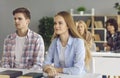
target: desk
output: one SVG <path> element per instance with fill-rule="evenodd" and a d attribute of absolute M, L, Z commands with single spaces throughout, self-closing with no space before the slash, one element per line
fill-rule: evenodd
<path fill-rule="evenodd" d="M 120 53 L 116 53 L 108 52 L 92 52 L 92 56 L 95 57 L 113 57 L 118 58 L 116 57 L 120 58 Z"/>
<path fill-rule="evenodd" d="M 23 72 L 23 74 L 25 74 L 31 72 L 37 72 L 42 73 L 42 71 L 40 70 L 34 70 L 22 69 L 10 68 L 0 68 L 0 72 L 7 70 L 18 70 Z"/>
<path fill-rule="evenodd" d="M 102 75 L 98 74 L 86 73 L 88 74 L 76 75 L 70 75 L 62 74 L 59 76 L 54 78 L 102 78 Z"/>
<path fill-rule="evenodd" d="M 106 52 L 92 52 L 93 62 L 93 67 L 92 65 L 93 69 L 93 73 L 105 74 L 112 75 L 119 75 L 120 73 L 120 53 L 116 53 Z"/>
<path fill-rule="evenodd" d="M 60 74 L 61 75 L 54 77 L 57 78 L 101 78 L 103 77 L 99 74 L 96 74 L 88 73 L 86 74 L 78 75 L 74 75 Z M 43 71 L 38 70 L 34 70 L 20 69 L 10 69 L 12 68 L 8 69 L 4 68 L 0 68 L 0 73 L 1 71 L 10 70 L 16 70 L 23 71 L 23 75 L 24 74 L 31 72 L 39 72 L 39 73 Z"/>

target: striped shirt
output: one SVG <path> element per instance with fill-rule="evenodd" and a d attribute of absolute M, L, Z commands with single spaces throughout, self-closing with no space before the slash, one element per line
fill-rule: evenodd
<path fill-rule="evenodd" d="M 44 42 L 42 36 L 34 32 L 29 29 L 26 38 L 25 36 L 25 41 L 24 45 L 23 52 L 20 62 L 20 68 L 32 68 L 37 66 L 41 68 L 42 64 L 44 60 L 44 49 L 45 51 Z M 3 67 L 8 68 L 16 68 L 16 64 L 15 61 L 16 57 L 14 51 L 15 53 L 16 39 L 17 35 L 16 32 L 12 34 L 7 36 L 7 37 L 4 41 L 3 60 Z"/>

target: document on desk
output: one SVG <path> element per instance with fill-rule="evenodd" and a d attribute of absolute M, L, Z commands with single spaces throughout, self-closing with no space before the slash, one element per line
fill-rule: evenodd
<path fill-rule="evenodd" d="M 102 75 L 98 74 L 89 73 L 82 75 L 72 75 L 60 74 L 61 75 L 54 77 L 57 78 L 102 78 Z"/>

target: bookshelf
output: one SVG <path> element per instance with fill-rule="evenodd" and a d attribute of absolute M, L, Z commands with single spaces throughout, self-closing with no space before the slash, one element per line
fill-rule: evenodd
<path fill-rule="evenodd" d="M 103 45 L 105 42 L 106 44 L 106 32 L 105 25 L 106 19 L 105 21 L 105 16 L 94 16 L 94 21 L 93 26 L 94 24 L 93 28 L 94 26 L 94 42 L 96 43 L 96 47 L 100 48 L 96 51 L 101 51 L 99 52 L 104 51 L 105 51 L 105 49 Z M 100 36 L 100 39 L 99 40 L 95 40 L 96 36 L 95 36 L 97 34 L 99 38 Z"/>
<path fill-rule="evenodd" d="M 106 30 L 104 25 L 105 19 L 104 21 L 104 16 L 83 16 L 79 15 L 77 16 L 75 15 L 74 17 L 74 14 L 72 15 L 75 22 L 76 22 L 80 20 L 84 20 L 86 23 L 88 27 L 88 30 L 92 33 L 94 40 L 95 43 L 97 48 L 97 51 L 103 51 L 106 49 L 103 47 L 103 43 L 107 42 L 106 41 Z"/>
<path fill-rule="evenodd" d="M 74 14 L 72 10 L 71 15 L 72 15 L 75 22 L 79 21 L 80 20 L 84 20 L 86 23 L 88 27 L 88 30 L 92 33 L 94 40 L 95 43 L 97 48 L 97 52 L 102 52 L 106 50 L 103 45 L 103 44 L 107 42 L 106 39 L 106 34 L 107 36 L 105 23 L 108 19 L 113 18 L 117 20 L 119 27 L 118 29 L 120 30 L 120 15 L 109 16 L 101 15 L 97 16 L 99 15 L 93 15 L 93 13 L 89 14 L 84 14 L 82 15 L 78 14 Z"/>

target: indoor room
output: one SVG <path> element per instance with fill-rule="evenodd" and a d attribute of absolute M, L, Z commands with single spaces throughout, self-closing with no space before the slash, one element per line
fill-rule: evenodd
<path fill-rule="evenodd" d="M 45 76 L 43 75 L 48 76 L 48 72 L 44 74 L 42 73 L 47 71 L 47 69 L 44 65 L 50 62 L 50 60 L 53 61 L 52 59 L 57 63 L 58 59 L 56 60 L 57 56 L 53 56 L 53 55 L 57 54 L 50 51 L 54 51 L 57 52 L 57 44 L 53 47 L 52 48 L 53 43 L 51 46 L 52 40 L 51 39 L 59 37 L 61 38 L 57 41 L 62 41 L 60 34 L 56 35 L 61 32 L 58 32 L 59 28 L 57 24 L 60 24 L 58 18 L 60 18 L 64 12 L 68 14 L 73 18 L 72 23 L 69 21 L 67 24 L 67 17 L 63 15 L 65 21 L 67 25 L 71 24 L 70 26 L 74 24 L 75 27 L 71 27 L 63 28 L 64 30 L 62 31 L 68 30 L 70 37 L 79 37 L 77 36 L 75 34 L 76 33 L 82 39 L 78 40 L 71 48 L 68 48 L 71 50 L 66 49 L 69 45 L 69 43 L 60 43 L 59 47 L 63 49 L 59 51 L 61 52 L 70 51 L 70 52 L 74 50 L 75 49 L 75 53 L 80 51 L 84 53 L 85 54 L 77 57 L 77 54 L 73 53 L 69 53 L 64 58 L 65 54 L 63 52 L 61 55 L 61 59 L 63 64 L 66 64 L 65 60 L 67 59 L 69 63 L 68 66 L 71 65 L 76 66 L 76 68 L 74 69 L 67 72 L 67 68 L 65 72 L 64 67 L 58 71 L 60 72 L 58 73 L 62 72 L 62 74 L 56 76 L 56 74 L 55 73 L 55 78 L 59 77 L 62 78 L 115 78 L 120 78 L 120 65 L 120 13 L 120 0 L 99 0 L 101 1 L 93 0 L 1 0 L 0 3 L 0 18 L 1 16 L 0 25 L 0 66 L 0 78 L 4 78 L 1 72 L 8 70 L 19 70 L 23 72 L 21 73 L 19 78 L 23 78 L 21 75 L 23 75 L 27 73 L 36 72 L 41 74 L 34 74 L 36 75 L 40 75 Z M 16 68 L 11 64 L 12 65 L 7 67 L 1 66 L 3 65 L 3 60 L 6 60 L 4 63 L 7 66 L 7 63 L 9 60 L 13 62 L 15 58 L 22 58 L 18 55 L 20 54 L 22 57 L 22 53 L 17 53 L 17 57 L 12 57 L 12 52 L 14 55 L 14 52 L 19 51 L 23 48 L 24 44 L 20 44 L 17 48 L 15 46 L 15 51 L 11 48 L 12 46 L 8 43 L 15 44 L 17 43 L 11 41 L 10 43 L 9 38 L 5 43 L 5 39 L 10 37 L 7 36 L 15 32 L 20 33 L 16 31 L 17 26 L 15 27 L 17 19 L 20 21 L 20 19 L 18 15 L 17 17 L 17 13 L 19 15 L 19 11 L 18 12 L 14 9 L 20 8 L 21 7 L 27 8 L 30 12 L 31 17 L 26 17 L 26 15 L 24 16 L 26 19 L 26 23 L 28 23 L 28 29 L 26 32 L 32 31 L 36 32 L 35 33 L 28 41 L 28 43 L 24 40 L 20 41 L 18 40 L 19 43 L 26 43 L 28 44 L 25 45 L 30 47 L 28 51 L 26 51 L 26 55 L 27 57 L 27 52 L 32 49 L 37 53 L 37 51 L 39 47 L 36 47 L 38 45 L 42 47 L 42 50 L 39 52 L 45 52 L 40 54 L 38 53 L 39 57 L 37 57 L 37 54 L 33 54 L 33 58 L 32 56 L 32 55 L 25 59 L 35 58 L 27 62 L 31 64 L 31 65 L 35 64 L 30 62 L 36 60 L 44 62 L 41 66 L 40 70 L 33 69 L 27 70 L 21 69 L 18 65 L 18 68 Z M 87 53 L 86 45 L 89 48 L 90 55 L 88 55 L 88 60 L 90 60 L 89 69 L 89 70 L 82 65 L 86 65 L 85 59 L 87 55 L 86 51 Z M 83 34 L 81 34 L 80 29 L 82 22 L 84 22 L 86 26 L 86 31 L 90 33 L 90 36 L 85 36 L 86 32 L 83 32 Z M 85 72 L 88 72 L 85 74 L 81 73 L 83 74 L 76 75 L 75 70 L 77 73 L 76 69 L 79 71 L 81 70 L 81 67 L 77 69 L 77 68 L 77 64 L 83 67 Z M 37 42 L 37 40 L 34 40 L 33 36 L 36 38 L 38 38 L 34 36 L 37 34 L 39 38 L 40 37 L 41 42 L 36 43 L 35 47 L 37 48 L 35 50 L 34 48 L 34 42 Z M 75 64 L 71 64 L 70 62 L 74 63 L 74 62 L 79 59 L 84 61 L 83 62 L 79 62 Z M 79 48 L 73 48 L 78 45 L 81 46 L 85 46 L 84 48 Z M 51 67 L 55 68 L 54 67 L 54 65 L 58 65 L 56 64 L 51 64 L 52 66 L 47 68 L 52 70 Z M 80 41 L 86 43 L 82 45 L 78 44 L 79 42 Z M 74 54 L 71 59 L 68 57 L 72 54 Z M 4 51 L 5 52 L 9 54 L 6 55 L 4 55 Z M 115 31 L 111 31 L 112 27 Z M 46 55 L 51 55 L 51 58 Z M 10 52 L 7 50 L 11 50 L 11 55 Z M 68 35 L 67 36 L 63 38 L 66 39 Z M 70 34 L 74 33 L 74 35 Z M 30 43 L 29 41 L 30 39 L 31 41 Z M 85 31 L 85 26 L 84 29 Z M 60 66 L 55 66 L 58 67 Z"/>

